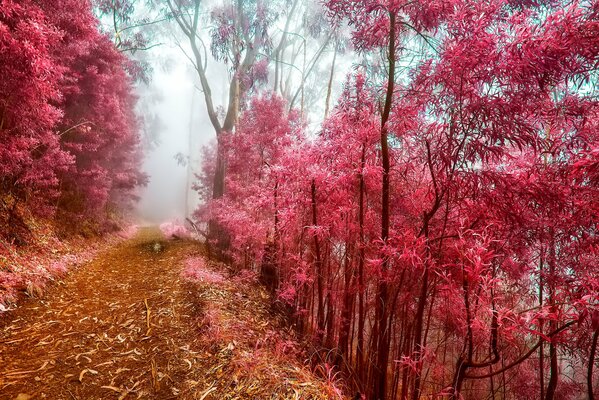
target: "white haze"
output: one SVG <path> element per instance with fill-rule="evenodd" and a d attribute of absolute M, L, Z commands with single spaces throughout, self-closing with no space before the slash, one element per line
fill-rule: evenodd
<path fill-rule="evenodd" d="M 193 174 L 200 164 L 199 156 L 201 147 L 215 138 L 214 130 L 208 119 L 202 93 L 198 89 L 196 76 L 189 62 L 179 49 L 162 46 L 151 51 L 157 56 L 154 62 L 151 86 L 162 94 L 162 100 L 150 107 L 154 109 L 144 111 L 158 114 L 160 125 L 156 146 L 146 151 L 142 169 L 149 177 L 148 185 L 140 191 L 140 200 L 137 206 L 137 216 L 141 223 L 158 223 L 168 220 L 183 220 L 191 214 L 198 203 L 196 194 L 190 188 L 193 179 Z M 224 77 L 213 74 L 214 94 L 218 96 L 222 90 Z M 185 156 L 187 162 L 184 166 L 176 160 L 177 153 Z"/>
<path fill-rule="evenodd" d="M 198 204 L 198 197 L 191 187 L 195 179 L 193 174 L 200 166 L 201 147 L 215 139 L 215 132 L 208 118 L 206 107 L 196 72 L 191 63 L 180 48 L 166 44 L 149 50 L 143 58 L 150 61 L 153 68 L 151 88 L 140 89 L 141 102 L 144 103 L 144 93 L 158 93 L 159 100 L 148 101 L 140 107 L 141 112 L 158 115 L 159 125 L 157 143 L 151 148 L 146 150 L 142 169 L 149 177 L 148 185 L 140 190 L 140 198 L 136 210 L 138 222 L 145 224 L 155 224 L 170 220 L 183 220 L 191 215 Z M 332 49 L 329 49 L 319 63 L 314 79 L 319 91 L 316 95 L 316 102 L 307 104 L 307 113 L 311 122 L 308 129 L 314 134 L 319 128 L 324 112 L 324 101 L 332 59 Z M 207 73 L 211 87 L 214 101 L 217 106 L 223 106 L 227 103 L 228 68 L 209 56 Z M 342 84 L 351 68 L 353 60 L 352 53 L 338 54 L 331 103 L 331 109 L 337 100 Z M 175 158 L 178 153 L 182 154 L 190 161 L 184 167 Z M 177 41 L 176 35 L 171 31 L 171 39 L 163 37 L 165 41 L 172 43 Z M 302 77 L 298 74 L 291 79 L 297 86 Z M 270 81 L 267 88 L 272 88 Z"/>

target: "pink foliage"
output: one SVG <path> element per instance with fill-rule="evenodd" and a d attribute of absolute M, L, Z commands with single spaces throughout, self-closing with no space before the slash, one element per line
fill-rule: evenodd
<path fill-rule="evenodd" d="M 258 280 L 258 276 L 254 271 L 247 269 L 243 269 L 237 274 L 232 277 L 232 281 L 236 283 L 244 285 L 249 285 L 254 284 L 259 281 Z"/>
<path fill-rule="evenodd" d="M 109 245 L 113 244 L 117 237 L 108 237 L 104 240 L 91 242 L 78 240 L 62 241 L 48 232 L 38 233 L 37 239 L 38 245 L 34 248 L 18 248 L 11 246 L 0 240 L 0 312 L 7 310 L 17 302 L 20 293 L 24 292 L 31 296 L 36 296 L 43 292 L 48 283 L 60 279 L 72 269 L 77 267 L 94 258 L 97 252 Z"/>
<path fill-rule="evenodd" d="M 62 275 L 66 274 L 68 270 L 68 265 L 65 261 L 61 260 L 62 261 L 57 261 L 53 262 L 48 266 L 48 270 L 50 274 L 59 276 Z"/>
<path fill-rule="evenodd" d="M 184 225 L 178 221 L 169 221 L 161 224 L 160 229 L 167 240 L 171 238 L 176 238 L 181 239 L 190 238 L 190 233 Z"/>
<path fill-rule="evenodd" d="M 212 270 L 207 267 L 205 260 L 201 257 L 194 257 L 188 258 L 185 262 L 185 266 L 182 272 L 183 277 L 188 280 L 202 283 L 215 284 L 223 283 L 225 280 L 223 276 L 219 273 Z"/>
<path fill-rule="evenodd" d="M 506 364 L 505 379 L 515 383 L 507 389 L 518 398 L 537 398 L 542 387 L 537 378 L 538 351 L 525 352 L 543 342 L 547 387 L 550 375 L 559 382 L 553 398 L 583 397 L 584 367 L 592 363 L 588 349 L 596 328 L 593 318 L 599 306 L 598 239 L 599 216 L 599 97 L 593 83 L 599 71 L 599 6 L 595 0 L 564 3 L 500 0 L 477 2 L 456 0 L 432 1 L 331 0 L 324 2 L 335 23 L 345 20 L 351 28 L 354 47 L 365 55 L 364 62 L 346 82 L 341 97 L 316 136 L 307 134 L 300 118 L 272 93 L 253 96 L 240 116 L 235 133 L 224 138 L 227 173 L 225 195 L 212 202 L 207 189 L 213 168 L 207 160 L 200 181 L 207 204 L 197 218 L 219 222 L 230 236 L 230 254 L 237 267 L 254 270 L 295 313 L 299 325 L 321 345 L 336 348 L 351 365 L 371 398 L 387 398 L 390 388 L 380 383 L 390 376 L 410 382 L 405 389 L 408 398 L 430 397 L 439 392 L 458 398 L 483 398 L 490 392 L 489 379 L 477 379 Z M 550 356 L 557 365 L 557 354 L 567 354 L 576 376 L 550 367 Z M 388 83 L 390 49 L 404 73 Z M 382 239 L 384 213 L 382 202 L 389 195 L 388 235 Z M 384 172 L 382 150 L 383 137 L 388 145 L 389 173 Z M 360 358 L 367 355 L 389 365 L 388 372 Z M 421 41 L 423 52 L 415 52 L 414 40 Z M 361 341 L 365 352 L 359 355 L 357 341 Z M 389 182 L 389 193 L 383 193 L 384 182 Z"/>
<path fill-rule="evenodd" d="M 130 239 L 134 237 L 138 232 L 139 229 L 137 225 L 129 224 L 131 225 L 128 225 L 124 228 L 118 233 L 119 236 L 125 239 Z"/>
<path fill-rule="evenodd" d="M 25 208 L 38 217 L 54 217 L 65 225 L 75 226 L 72 221 L 102 224 L 107 220 L 110 207 L 128 207 L 135 196 L 135 188 L 145 183 L 145 177 L 139 172 L 140 154 L 132 81 L 125 71 L 127 60 L 114 46 L 109 38 L 100 33 L 90 2 L 81 0 L 17 1 L 2 2 L 0 17 L 0 75 L 2 79 L 0 83 L 0 176 L 0 197 L 12 199 L 7 203 L 3 202 L 0 223 L 3 236 L 10 240 L 26 241 L 26 231 L 21 224 L 9 224 L 4 217 L 19 221 L 25 218 L 20 208 Z"/>

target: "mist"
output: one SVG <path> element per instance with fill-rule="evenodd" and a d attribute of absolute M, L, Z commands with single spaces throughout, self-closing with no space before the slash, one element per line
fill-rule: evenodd
<path fill-rule="evenodd" d="M 140 84 L 138 91 L 140 102 L 138 113 L 141 119 L 150 123 L 144 129 L 144 159 L 142 168 L 149 178 L 148 184 L 138 192 L 140 198 L 134 214 L 140 224 L 157 224 L 169 220 L 183 220 L 191 216 L 199 203 L 198 196 L 191 188 L 195 180 L 195 175 L 201 164 L 201 148 L 215 139 L 215 131 L 209 119 L 197 72 L 190 61 L 191 51 L 185 41 L 179 37 L 175 26 L 165 24 L 156 39 L 166 43 L 144 52 L 142 56 L 152 67 L 151 80 L 148 85 Z M 325 112 L 325 102 L 327 83 L 333 63 L 333 45 L 325 46 L 325 51 L 306 82 L 305 107 L 303 94 L 299 95 L 299 86 L 303 77 L 298 67 L 285 63 L 281 63 L 281 76 L 285 75 L 285 88 L 277 88 L 288 101 L 296 90 L 293 106 L 297 109 L 301 107 L 306 119 L 308 137 L 313 137 L 319 131 Z M 230 74 L 229 66 L 208 56 L 207 76 L 211 87 L 213 100 L 217 108 L 227 105 Z M 354 54 L 343 49 L 336 56 L 336 63 L 329 108 L 334 107 L 346 77 L 355 61 Z M 322 43 L 316 40 L 307 42 L 309 58 L 317 54 Z M 271 67 L 269 80 L 259 92 L 273 91 L 274 73 Z M 273 32 L 282 32 L 285 20 L 281 18 Z M 206 36 L 204 41 L 209 42 L 210 38 Z M 205 28 L 203 34 L 208 35 Z"/>
<path fill-rule="evenodd" d="M 170 220 L 183 220 L 191 215 L 198 204 L 197 194 L 191 189 L 194 179 L 194 173 L 202 162 L 199 158 L 201 148 L 215 138 L 215 132 L 209 121 L 198 85 L 196 75 L 188 61 L 179 49 L 164 46 L 152 51 L 158 54 L 152 63 L 153 71 L 151 81 L 148 88 L 140 88 L 140 91 L 158 92 L 160 100 L 141 105 L 139 113 L 143 119 L 143 113 L 151 114 L 156 116 L 155 126 L 146 130 L 154 132 L 155 137 L 146 140 L 142 170 L 150 177 L 148 183 L 139 193 L 140 199 L 137 205 L 136 214 L 138 221 L 143 224 L 155 224 Z M 226 80 L 226 75 L 212 74 L 214 80 Z M 222 85 L 215 85 L 214 90 L 218 95 L 221 91 Z M 145 100 L 140 92 L 141 101 Z"/>

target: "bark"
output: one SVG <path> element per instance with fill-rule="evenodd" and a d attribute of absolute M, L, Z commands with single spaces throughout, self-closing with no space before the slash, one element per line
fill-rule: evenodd
<path fill-rule="evenodd" d="M 556 313 L 555 302 L 555 265 L 556 261 L 555 246 L 555 232 L 551 227 L 549 231 L 550 238 L 548 260 L 549 273 L 548 292 L 548 302 L 552 313 Z M 559 367 L 558 369 L 557 349 L 556 345 L 552 339 L 549 345 L 549 353 L 550 371 L 549 380 L 545 396 L 545 400 L 554 400 L 558 383 Z M 555 320 L 551 320 L 549 325 L 551 330 L 555 330 L 557 322 Z"/>
<path fill-rule="evenodd" d="M 274 55 L 275 65 L 274 88 L 274 92 L 277 93 L 279 84 L 279 78 L 281 74 L 280 68 L 281 62 L 280 58 L 283 51 L 287 44 L 287 38 L 289 27 L 294 15 L 296 7 L 297 7 L 299 0 L 294 0 L 290 11 L 287 17 L 283 32 L 279 43 L 275 50 Z"/>
<path fill-rule="evenodd" d="M 358 375 L 360 382 L 365 382 L 364 341 L 365 314 L 364 293 L 364 273 L 365 251 L 364 222 L 364 208 L 365 186 L 364 175 L 366 151 L 365 143 L 362 145 L 361 168 L 359 178 L 359 228 L 360 244 L 358 264 L 358 290 L 359 294 L 358 303 L 358 328 L 357 347 L 356 351 L 357 355 Z"/>
<path fill-rule="evenodd" d="M 342 365 L 343 358 L 348 354 L 350 330 L 352 319 L 350 313 L 353 307 L 354 296 L 353 292 L 354 278 L 354 273 L 350 255 L 352 250 L 351 246 L 348 241 L 346 244 L 346 252 L 344 266 L 344 285 L 343 306 L 341 314 L 341 319 L 338 344 L 338 350 L 337 365 L 341 367 Z"/>
<path fill-rule="evenodd" d="M 594 333 L 593 336 L 590 352 L 588 364 L 587 375 L 587 382 L 588 400 L 594 400 L 595 398 L 593 392 L 593 370 L 595 361 L 595 357 L 598 343 L 599 335 L 599 328 L 597 328 Z"/>
<path fill-rule="evenodd" d="M 335 324 L 335 309 L 332 297 L 334 281 L 334 274 L 332 273 L 331 262 L 330 257 L 327 257 L 328 262 L 326 263 L 327 267 L 326 274 L 327 278 L 326 301 L 326 338 L 325 343 L 327 348 L 332 348 L 334 344 Z M 326 254 L 330 254 L 328 249 Z"/>
<path fill-rule="evenodd" d="M 542 343 L 539 349 L 539 373 L 540 395 L 540 399 L 543 400 L 545 395 L 544 363 L 544 356 L 545 358 L 544 347 Z M 543 252 L 542 243 L 541 244 L 541 250 L 539 266 L 539 307 L 543 308 L 543 299 L 544 283 L 543 272 L 544 256 Z M 543 321 L 540 321 L 539 331 L 543 334 L 544 327 Z"/>
<path fill-rule="evenodd" d="M 499 370 L 493 371 L 489 373 L 481 375 L 474 375 L 466 373 L 465 379 L 486 379 L 496 375 L 501 374 L 515 367 L 528 359 L 538 349 L 545 339 L 541 338 L 536 345 L 532 347 L 529 351 L 514 361 L 507 365 L 502 362 L 502 366 Z M 560 333 L 564 331 L 573 325 L 577 323 L 576 319 L 565 324 L 551 332 L 545 335 L 551 337 Z M 488 362 L 484 363 L 470 365 L 471 368 L 479 368 L 486 367 L 494 363 Z"/>
<path fill-rule="evenodd" d="M 319 238 L 315 232 L 313 236 L 315 255 L 315 273 L 317 281 L 317 330 L 318 330 L 317 334 L 318 338 L 322 341 L 325 328 L 324 301 L 324 285 L 322 269 L 322 258 Z M 316 187 L 315 180 L 312 178 L 311 187 L 312 224 L 315 229 L 318 225 L 316 195 Z"/>
<path fill-rule="evenodd" d="M 391 110 L 394 91 L 396 39 L 396 12 L 389 12 L 389 18 L 390 28 L 388 50 L 388 78 L 384 108 L 381 118 L 381 132 L 380 136 L 381 146 L 381 155 L 383 171 L 382 178 L 382 190 L 381 239 L 385 247 L 389 236 L 390 214 L 390 162 L 388 142 L 388 122 Z M 389 293 L 387 279 L 387 274 L 389 266 L 389 258 L 382 252 L 382 276 L 377 291 L 375 315 L 377 327 L 376 348 L 376 359 L 373 371 L 373 398 L 382 400 L 386 399 L 387 385 L 387 370 L 389 358 L 390 342 L 390 334 L 387 326 Z"/>
<path fill-rule="evenodd" d="M 419 363 L 426 338 L 423 332 L 424 315 L 427 302 L 427 295 L 429 287 L 429 281 L 430 267 L 427 260 L 424 266 L 424 269 L 415 318 L 414 329 L 414 338 L 415 362 Z M 431 259 L 431 244 L 429 240 L 429 228 L 430 222 L 441 206 L 444 193 L 440 191 L 438 186 L 435 172 L 433 166 L 430 143 L 426 140 L 427 158 L 427 165 L 430 172 L 435 194 L 435 200 L 430 210 L 423 215 L 423 222 L 421 231 L 418 235 L 424 235 L 426 242 L 426 253 L 425 260 Z M 417 371 L 414 377 L 412 387 L 412 400 L 418 400 L 420 397 L 421 371 Z"/>
<path fill-rule="evenodd" d="M 224 119 L 221 124 L 214 103 L 210 84 L 206 72 L 206 56 L 200 48 L 198 32 L 201 0 L 193 0 L 191 13 L 183 9 L 181 3 L 174 0 L 167 0 L 167 4 L 177 24 L 188 39 L 194 59 L 189 58 L 193 63 L 199 78 L 209 119 L 215 131 L 218 147 L 215 174 L 213 181 L 212 199 L 220 199 L 225 194 L 225 182 L 226 170 L 225 155 L 223 149 L 223 133 L 233 132 L 237 121 L 240 98 L 247 88 L 242 86 L 240 78 L 243 74 L 247 73 L 254 63 L 261 46 L 262 39 L 259 34 L 252 38 L 247 36 L 239 39 L 244 42 L 242 47 L 237 46 L 233 50 L 239 57 L 240 61 L 233 67 L 234 71 L 229 86 L 229 96 Z M 216 220 L 210 220 L 209 225 L 209 237 L 217 243 L 218 250 L 222 253 L 230 242 Z M 242 1 L 237 1 L 238 15 L 242 15 Z"/>
<path fill-rule="evenodd" d="M 422 283 L 420 291 L 416 315 L 415 317 L 414 340 L 414 346 L 416 350 L 415 362 L 420 362 L 421 353 L 424 339 L 422 334 L 423 328 L 424 312 L 426 304 L 426 295 L 428 291 L 429 270 L 426 266 L 424 272 L 422 279 Z M 420 397 L 420 371 L 415 372 L 412 388 L 412 400 L 418 400 Z"/>
<path fill-rule="evenodd" d="M 324 119 L 328 117 L 330 102 L 331 95 L 332 91 L 332 86 L 334 77 L 335 67 L 338 50 L 337 42 L 336 41 L 334 48 L 334 54 L 331 67 L 329 79 L 327 88 L 327 92 L 325 104 L 325 108 Z"/>

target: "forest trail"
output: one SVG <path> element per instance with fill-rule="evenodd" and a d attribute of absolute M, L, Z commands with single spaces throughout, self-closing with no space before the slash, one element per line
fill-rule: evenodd
<path fill-rule="evenodd" d="M 0 321 L 0 399 L 163 399 L 325 399 L 324 388 L 297 359 L 291 333 L 286 331 L 269 310 L 267 294 L 258 286 L 236 279 L 225 278 L 226 271 L 209 269 L 200 273 L 206 280 L 193 283 L 183 278 L 181 272 L 188 257 L 201 257 L 201 249 L 195 242 L 180 240 L 164 240 L 158 229 L 143 228 L 135 238 L 119 244 L 69 275 L 40 299 L 31 299 Z"/>

